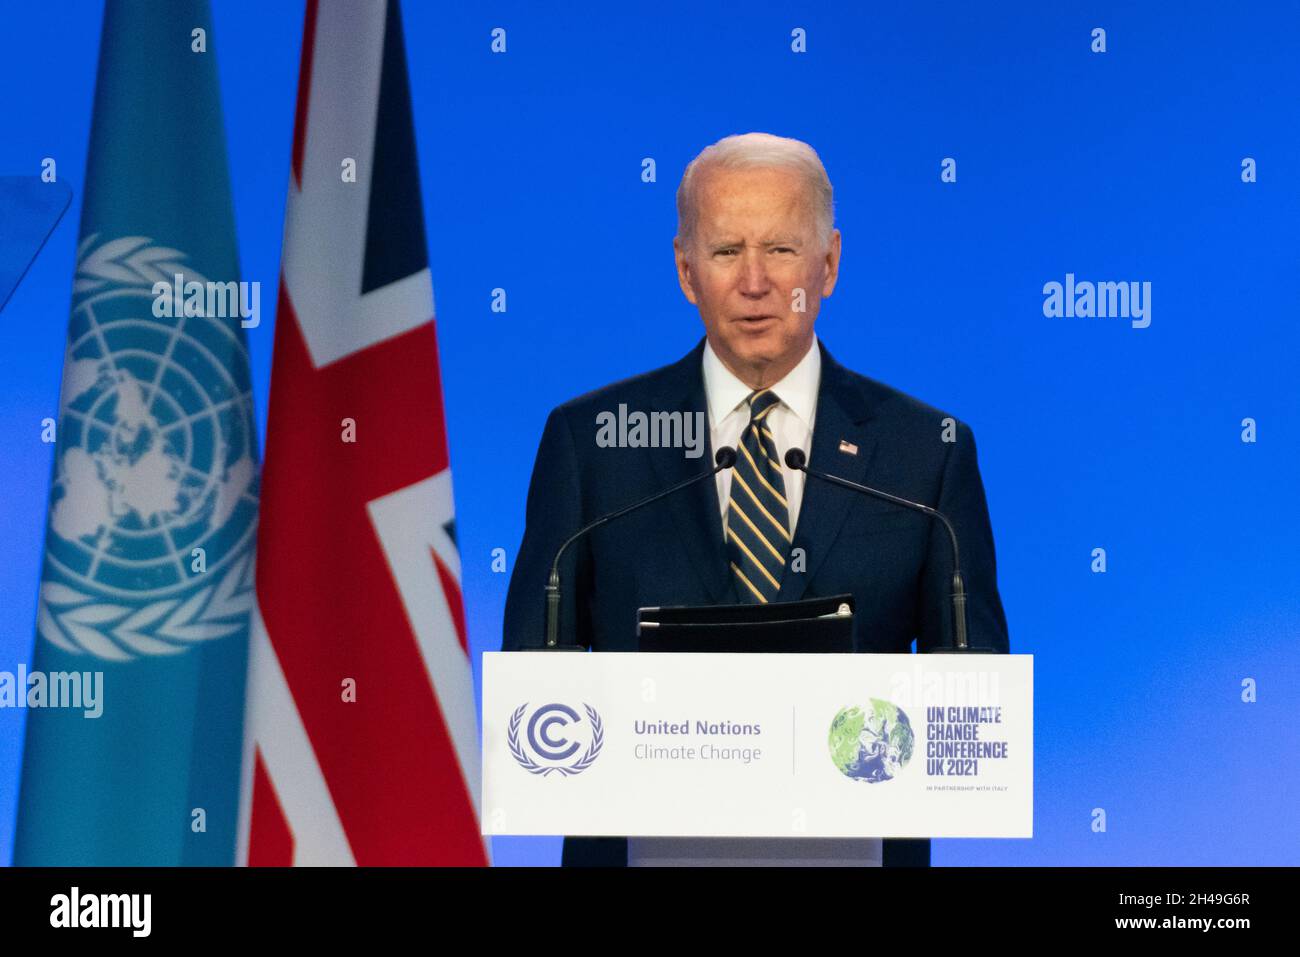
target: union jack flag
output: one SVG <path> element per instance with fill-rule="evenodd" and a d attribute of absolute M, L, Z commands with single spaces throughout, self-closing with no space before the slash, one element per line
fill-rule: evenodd
<path fill-rule="evenodd" d="M 399 3 L 310 0 L 306 12 L 276 324 L 259 533 L 237 860 L 248 865 L 481 865 L 489 859 L 477 816 L 480 786 L 479 746 L 462 598 L 437 342 Z"/>

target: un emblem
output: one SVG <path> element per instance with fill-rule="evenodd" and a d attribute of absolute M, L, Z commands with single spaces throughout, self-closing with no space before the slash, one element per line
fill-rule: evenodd
<path fill-rule="evenodd" d="M 152 287 L 180 272 L 199 282 L 206 281 L 185 266 L 185 254 L 139 237 L 118 238 L 98 245 L 92 234 L 80 246 L 61 398 L 38 618 L 38 634 L 64 650 L 114 660 L 182 653 L 196 644 L 245 630 L 253 595 L 253 553 L 257 500 L 257 464 L 247 352 L 236 321 L 198 316 L 154 317 Z"/>
<path fill-rule="evenodd" d="M 603 747 L 603 725 L 597 712 L 589 704 L 582 705 L 588 720 L 584 723 L 576 710 L 564 704 L 552 703 L 537 707 L 528 716 L 528 704 L 524 703 L 512 713 L 507 730 L 507 743 L 517 762 L 530 772 L 544 777 L 556 772 L 563 776 L 576 775 L 591 766 Z M 525 738 L 520 738 L 521 727 Z"/>

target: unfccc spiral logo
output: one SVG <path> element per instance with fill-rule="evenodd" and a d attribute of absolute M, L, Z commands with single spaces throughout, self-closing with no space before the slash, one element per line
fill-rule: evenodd
<path fill-rule="evenodd" d="M 572 708 L 562 703 L 552 703 L 536 707 L 529 715 L 529 704 L 525 703 L 512 713 L 508 727 L 508 745 L 517 762 L 530 773 L 547 776 L 554 772 L 566 776 L 578 774 L 593 764 L 603 745 L 603 725 L 596 710 L 584 702 L 586 721 Z M 521 726 L 524 731 L 524 743 L 520 739 Z"/>

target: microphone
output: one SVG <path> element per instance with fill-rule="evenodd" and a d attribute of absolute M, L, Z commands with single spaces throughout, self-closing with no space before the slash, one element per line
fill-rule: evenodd
<path fill-rule="evenodd" d="M 826 482 L 876 497 L 907 508 L 913 509 L 940 520 L 947 530 L 951 543 L 954 562 L 952 605 L 954 629 L 954 648 L 934 649 L 939 652 L 970 652 L 967 636 L 966 597 L 963 578 L 960 569 L 958 541 L 951 523 L 947 517 L 933 508 L 863 485 L 845 479 L 807 468 L 805 452 L 798 448 L 791 448 L 786 452 L 785 463 L 788 468 L 800 471 Z"/>
<path fill-rule="evenodd" d="M 734 448 L 724 445 L 715 453 L 715 468 L 692 477 L 630 505 L 597 519 L 576 532 L 560 546 L 551 567 L 548 583 L 544 588 L 546 605 L 546 632 L 544 649 L 549 650 L 587 650 L 580 645 L 559 645 L 558 640 L 561 588 L 559 567 L 563 554 L 570 545 L 596 528 L 713 476 L 719 472 L 735 465 L 737 454 Z"/>

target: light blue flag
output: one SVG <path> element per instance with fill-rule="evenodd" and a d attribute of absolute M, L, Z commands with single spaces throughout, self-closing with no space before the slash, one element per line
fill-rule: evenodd
<path fill-rule="evenodd" d="M 47 525 L 35 647 L 25 686 L 18 690 L 29 706 L 14 855 L 16 865 L 230 865 L 234 854 L 257 498 L 257 462 L 247 350 L 241 315 L 255 299 L 241 295 L 210 9 L 206 0 L 106 0 Z"/>

